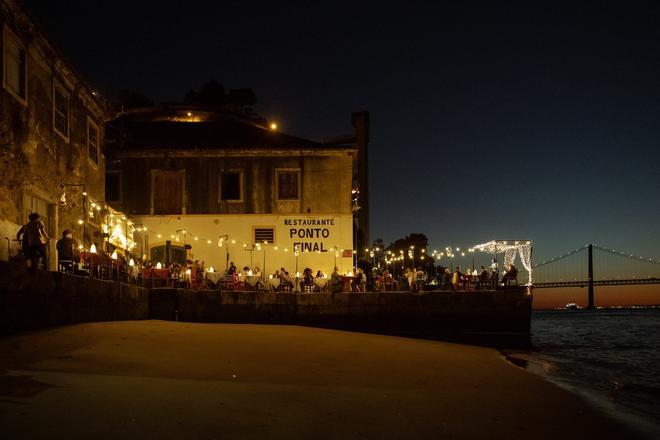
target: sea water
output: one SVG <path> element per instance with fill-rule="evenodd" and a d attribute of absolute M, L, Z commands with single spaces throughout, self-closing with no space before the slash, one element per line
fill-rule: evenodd
<path fill-rule="evenodd" d="M 550 380 L 581 395 L 611 415 L 627 423 L 648 438 L 660 438 L 660 308 L 627 308 L 615 309 L 610 308 L 594 310 L 563 310 L 534 312 L 532 316 L 532 341 L 534 348 L 529 360 Z"/>

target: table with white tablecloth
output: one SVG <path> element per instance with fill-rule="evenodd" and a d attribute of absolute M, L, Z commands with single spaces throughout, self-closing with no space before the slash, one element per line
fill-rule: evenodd
<path fill-rule="evenodd" d="M 206 272 L 206 276 L 207 280 L 208 280 L 215 285 L 217 285 L 221 279 L 223 279 L 224 274 L 220 272 Z"/>
<path fill-rule="evenodd" d="M 321 291 L 325 291 L 328 285 L 328 278 L 318 277 L 319 278 L 314 278 L 314 285 Z"/>

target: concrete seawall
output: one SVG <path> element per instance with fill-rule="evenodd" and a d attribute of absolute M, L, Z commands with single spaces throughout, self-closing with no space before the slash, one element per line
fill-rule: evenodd
<path fill-rule="evenodd" d="M 399 335 L 499 345 L 528 346 L 530 337 L 531 297 L 525 288 L 513 288 L 503 291 L 426 292 L 421 294 L 407 292 L 355 293 L 313 293 L 309 294 L 258 292 L 225 292 L 206 290 L 195 291 L 184 289 L 153 289 L 150 294 L 150 317 L 154 319 L 176 320 L 191 322 L 219 322 L 292 324 Z"/>
<path fill-rule="evenodd" d="M 26 268 L 19 265 L 0 261 L 0 335 L 44 327 L 85 322 L 148 319 L 148 290 L 135 286 L 54 272 L 38 271 L 30 274 Z"/>
<path fill-rule="evenodd" d="M 0 334 L 4 334 L 50 326 L 99 321 L 151 319 L 174 320 L 190 322 L 289 324 L 311 326 L 505 346 L 527 346 L 530 339 L 531 296 L 524 287 L 493 291 L 429 292 L 329 293 L 287 293 L 156 288 L 150 290 L 136 286 L 52 272 L 39 271 L 31 273 L 21 266 L 0 261 Z"/>

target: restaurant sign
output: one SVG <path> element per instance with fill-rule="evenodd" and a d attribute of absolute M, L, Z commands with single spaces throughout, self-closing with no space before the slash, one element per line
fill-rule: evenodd
<path fill-rule="evenodd" d="M 335 244 L 333 240 L 336 240 L 335 222 L 335 218 L 287 218 L 283 220 L 284 224 L 287 231 L 287 236 L 292 242 L 293 248 L 301 252 L 327 252 L 332 249 Z"/>

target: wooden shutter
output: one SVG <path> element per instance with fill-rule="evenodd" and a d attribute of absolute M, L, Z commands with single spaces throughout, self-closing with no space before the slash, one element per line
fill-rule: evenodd
<path fill-rule="evenodd" d="M 157 171 L 154 176 L 154 214 L 158 215 L 175 214 L 182 214 L 183 194 L 184 174 L 180 172 L 173 172 Z"/>

